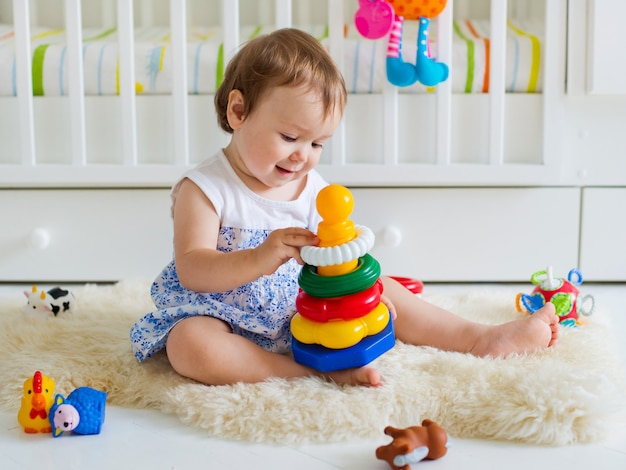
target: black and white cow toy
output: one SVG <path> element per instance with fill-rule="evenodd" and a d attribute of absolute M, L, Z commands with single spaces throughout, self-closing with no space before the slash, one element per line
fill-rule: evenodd
<path fill-rule="evenodd" d="M 47 291 L 38 289 L 34 284 L 30 292 L 25 290 L 24 293 L 28 301 L 23 310 L 25 315 L 31 317 L 43 317 L 52 316 L 56 317 L 60 313 L 71 313 L 75 308 L 75 301 L 74 296 L 71 291 L 59 287 L 55 287 Z"/>

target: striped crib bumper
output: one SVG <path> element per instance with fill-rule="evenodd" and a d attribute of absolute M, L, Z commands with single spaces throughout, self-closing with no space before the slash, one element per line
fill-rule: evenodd
<path fill-rule="evenodd" d="M 453 93 L 484 93 L 489 91 L 490 49 L 490 26 L 488 20 L 454 20 L 454 35 L 450 77 Z M 541 53 L 544 28 L 542 22 L 509 20 L 507 24 L 506 92 L 532 93 L 541 91 Z M 169 94 L 172 88 L 172 59 L 169 30 L 163 27 L 135 28 L 135 89 L 137 94 Z M 65 96 L 68 92 L 68 81 L 65 30 L 36 27 L 31 30 L 33 95 L 38 96 Z M 119 95 L 119 67 L 118 38 L 116 29 L 102 29 L 86 28 L 83 32 L 83 53 L 85 94 L 90 95 Z M 386 39 L 372 41 L 361 37 L 352 25 L 346 25 L 344 43 L 346 85 L 350 93 L 380 93 L 386 80 L 385 64 Z M 220 84 L 224 68 L 224 51 L 220 27 L 189 27 L 187 37 L 188 94 L 212 94 Z M 13 25 L 0 25 L 0 96 L 16 96 L 16 63 Z M 416 53 L 417 23 L 408 21 L 404 25 L 402 54 L 411 62 Z M 324 25 L 297 26 L 315 36 L 324 44 L 328 44 L 328 28 Z M 270 31 L 268 26 L 243 26 L 241 30 L 242 41 Z M 424 93 L 432 90 L 418 83 L 400 90 L 407 93 Z M 431 31 L 431 46 L 436 52 L 436 24 Z"/>

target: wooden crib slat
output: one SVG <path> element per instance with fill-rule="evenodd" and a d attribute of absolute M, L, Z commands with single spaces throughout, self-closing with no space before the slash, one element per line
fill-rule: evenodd
<path fill-rule="evenodd" d="M 117 0 L 118 41 L 120 68 L 119 91 L 122 103 L 121 111 L 123 160 L 126 165 L 136 166 L 138 161 L 137 148 L 137 130 L 135 86 L 134 53 L 134 25 L 133 0 Z"/>
<path fill-rule="evenodd" d="M 239 0 L 222 0 L 222 23 L 224 68 L 235 53 L 239 44 L 240 38 L 239 5 Z"/>
<path fill-rule="evenodd" d="M 436 92 L 437 101 L 436 105 L 437 109 L 436 124 L 436 158 L 437 164 L 442 166 L 451 164 L 451 156 L 452 122 L 452 78 L 451 77 L 437 85 Z M 452 52 L 453 30 L 453 0 L 448 0 L 445 8 L 437 18 L 437 60 L 448 65 L 449 69 L 452 70 L 452 64 L 453 56 Z"/>
<path fill-rule="evenodd" d="M 344 0 L 328 0 L 329 50 L 330 54 L 343 74 L 345 72 L 344 45 Z M 331 153 L 330 158 L 333 165 L 340 166 L 346 164 L 346 132 L 344 118 L 335 131 L 332 140 Z"/>
<path fill-rule="evenodd" d="M 185 165 L 189 164 L 189 125 L 188 102 L 187 75 L 187 29 L 186 0 L 170 0 L 171 39 L 173 70 L 173 87 L 172 91 L 174 110 L 174 157 L 177 164 Z"/>
<path fill-rule="evenodd" d="M 292 0 L 275 0 L 275 24 L 277 29 L 291 27 L 293 22 L 292 17 Z"/>
<path fill-rule="evenodd" d="M 545 53 L 542 59 L 542 68 L 544 72 L 543 81 L 543 165 L 556 171 L 561 160 L 560 154 L 563 116 L 563 109 L 561 105 L 565 79 L 565 52 L 566 10 L 566 0 L 545 0 L 545 44 L 544 49 Z"/>
<path fill-rule="evenodd" d="M 328 13 L 329 43 L 329 50 L 331 55 L 342 72 L 345 71 L 344 48 L 344 0 L 328 0 Z"/>
<path fill-rule="evenodd" d="M 86 165 L 86 141 L 85 118 L 84 77 L 82 49 L 82 29 L 81 6 L 80 0 L 65 0 L 67 50 L 69 70 L 68 78 L 69 83 L 70 118 L 71 136 L 70 134 L 72 163 L 78 166 Z"/>
<path fill-rule="evenodd" d="M 16 50 L 16 83 L 19 114 L 20 145 L 21 161 L 23 165 L 32 166 L 36 165 L 34 118 L 31 65 L 30 59 L 31 55 L 30 26 L 29 3 L 21 0 L 13 0 L 13 8 Z"/>
<path fill-rule="evenodd" d="M 504 147 L 505 96 L 506 49 L 507 5 L 507 0 L 491 1 L 490 24 L 490 52 L 489 85 L 490 104 L 489 117 L 489 164 L 494 165 L 503 165 Z"/>

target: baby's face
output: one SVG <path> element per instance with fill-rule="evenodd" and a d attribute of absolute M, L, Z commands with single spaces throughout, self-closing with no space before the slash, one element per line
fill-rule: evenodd
<path fill-rule="evenodd" d="M 264 94 L 252 113 L 245 118 L 233 136 L 236 153 L 235 164 L 239 173 L 245 173 L 244 181 L 254 190 L 256 184 L 261 188 L 277 188 L 298 185 L 308 172 L 317 165 L 320 159 L 324 143 L 328 141 L 339 123 L 341 116 L 338 110 L 324 117 L 322 100 L 317 94 L 303 87 L 275 87 Z M 247 177 L 254 180 L 253 185 L 246 181 Z"/>

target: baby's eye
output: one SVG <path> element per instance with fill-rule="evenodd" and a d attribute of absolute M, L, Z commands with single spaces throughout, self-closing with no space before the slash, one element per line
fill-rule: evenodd
<path fill-rule="evenodd" d="M 282 134 L 283 141 L 284 140 L 288 142 L 292 142 L 296 141 L 296 138 L 286 135 Z"/>
<path fill-rule="evenodd" d="M 314 148 L 322 149 L 323 148 L 323 144 L 322 143 L 314 142 L 312 144 L 313 149 Z"/>

